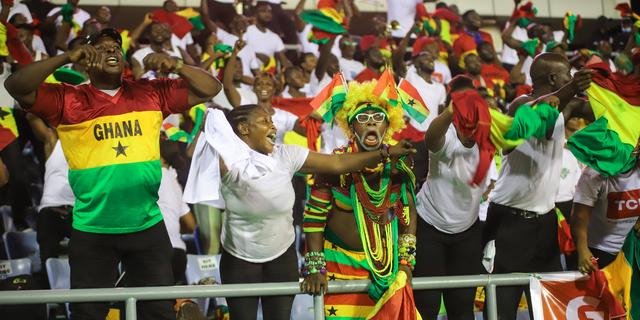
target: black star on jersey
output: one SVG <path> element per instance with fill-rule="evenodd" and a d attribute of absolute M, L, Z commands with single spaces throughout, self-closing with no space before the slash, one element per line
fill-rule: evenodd
<path fill-rule="evenodd" d="M 112 147 L 116 152 L 116 158 L 120 155 L 127 156 L 125 151 L 129 147 L 127 146 L 123 146 L 119 140 L 117 147 Z"/>
<path fill-rule="evenodd" d="M 328 308 L 329 315 L 337 316 L 337 312 L 338 310 L 334 308 L 336 307 L 332 306 L 329 310 Z"/>
<path fill-rule="evenodd" d="M 335 273 L 334 275 L 333 273 L 329 275 L 329 281 L 335 281 L 336 279 Z"/>

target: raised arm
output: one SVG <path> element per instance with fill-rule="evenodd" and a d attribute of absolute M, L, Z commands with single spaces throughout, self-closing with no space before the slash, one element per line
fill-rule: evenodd
<path fill-rule="evenodd" d="M 237 55 L 240 50 L 245 46 L 245 42 L 241 39 L 240 39 L 235 42 L 234 49 L 231 55 L 227 61 L 224 71 L 223 78 L 223 84 L 224 92 L 232 107 L 235 108 L 239 106 L 241 102 L 241 97 L 239 93 L 234 84 L 234 75 L 235 71 L 237 62 Z"/>
<path fill-rule="evenodd" d="M 404 57 L 406 53 L 406 49 L 410 40 L 411 36 L 419 30 L 419 24 L 416 22 L 407 33 L 403 39 L 399 43 L 396 49 L 392 53 L 392 63 L 394 72 L 396 76 L 401 78 L 406 76 L 406 64 L 404 60 Z"/>
<path fill-rule="evenodd" d="M 376 165 L 381 161 L 391 158 L 396 158 L 405 155 L 417 152 L 408 141 L 402 141 L 397 144 L 387 149 L 382 149 L 374 151 L 353 153 L 336 155 L 328 155 L 314 152 L 310 152 L 300 172 L 310 173 L 331 174 L 336 175 L 351 172 L 357 172 L 367 167 L 371 167 Z"/>
<path fill-rule="evenodd" d="M 37 89 L 44 81 L 44 80 L 58 68 L 69 63 L 77 63 L 81 62 L 88 67 L 94 67 L 101 63 L 99 54 L 92 46 L 84 45 L 70 52 L 29 64 L 12 74 L 5 82 L 5 87 L 11 96 L 15 98 L 23 108 L 29 109 L 35 102 Z"/>
<path fill-rule="evenodd" d="M 425 138 L 424 140 L 427 147 L 431 152 L 436 152 L 442 149 L 444 145 L 447 131 L 452 121 L 453 111 L 452 105 L 449 105 L 443 112 L 434 119 L 425 133 Z"/>
<path fill-rule="evenodd" d="M 138 41 L 144 31 L 152 22 L 152 15 L 151 13 L 147 13 L 144 17 L 140 24 L 131 32 L 130 39 L 131 46 L 137 48 L 138 46 Z"/>
<path fill-rule="evenodd" d="M 501 35 L 502 41 L 508 46 L 513 49 L 517 50 L 522 46 L 523 42 L 514 38 L 513 37 L 512 35 L 514 31 L 517 26 L 517 24 L 515 20 L 511 19 L 510 21 L 509 19 L 508 25 L 503 31 Z"/>
<path fill-rule="evenodd" d="M 183 64 L 182 60 L 173 58 L 161 53 L 153 53 L 146 56 L 143 61 L 146 70 L 155 70 L 164 73 L 176 73 L 189 84 L 188 104 L 192 106 L 211 100 L 222 88 L 221 83 L 210 73 L 200 68 Z"/>
<path fill-rule="evenodd" d="M 294 21 L 296 28 L 296 30 L 298 33 L 303 31 L 305 27 L 306 23 L 302 20 L 300 15 L 302 14 L 306 0 L 300 0 L 296 6 L 294 10 Z"/>
<path fill-rule="evenodd" d="M 332 37 L 327 43 L 320 45 L 320 50 L 318 59 L 315 71 L 316 78 L 320 81 L 326 73 L 327 65 L 329 60 L 329 56 L 331 53 L 331 49 L 335 42 L 337 37 Z"/>
<path fill-rule="evenodd" d="M 42 119 L 31 113 L 26 113 L 26 117 L 33 132 L 35 136 L 39 141 L 43 143 L 44 147 L 45 159 L 48 159 L 52 152 L 54 148 L 57 141 L 57 136 L 56 131 L 48 126 Z"/>

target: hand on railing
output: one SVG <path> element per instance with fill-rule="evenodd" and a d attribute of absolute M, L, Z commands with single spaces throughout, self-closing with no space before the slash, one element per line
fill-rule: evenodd
<path fill-rule="evenodd" d="M 326 294 L 328 285 L 327 278 L 326 274 L 323 274 L 319 272 L 318 273 L 314 273 L 307 276 L 300 285 L 301 290 L 303 293 L 307 293 L 313 295 Z"/>

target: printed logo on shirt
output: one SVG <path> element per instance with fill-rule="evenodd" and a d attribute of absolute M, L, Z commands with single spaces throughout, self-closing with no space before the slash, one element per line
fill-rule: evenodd
<path fill-rule="evenodd" d="M 621 192 L 612 192 L 607 195 L 608 204 L 607 211 L 607 217 L 610 219 L 625 219 L 640 216 L 640 189 Z"/>
<path fill-rule="evenodd" d="M 142 136 L 142 131 L 141 126 L 137 118 L 133 121 L 129 120 L 122 121 L 109 123 L 110 122 L 102 123 L 98 123 L 94 125 L 93 131 L 95 139 L 99 141 L 107 139 L 122 138 L 132 136 Z"/>
<path fill-rule="evenodd" d="M 444 84 L 444 77 L 442 73 L 437 72 L 433 72 L 431 77 L 433 81 L 438 82 L 436 83 Z"/>

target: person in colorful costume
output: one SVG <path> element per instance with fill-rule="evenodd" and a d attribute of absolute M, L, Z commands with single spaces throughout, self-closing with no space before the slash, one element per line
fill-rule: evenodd
<path fill-rule="evenodd" d="M 303 227 L 306 235 L 307 249 L 305 256 L 304 281 L 300 288 L 305 292 L 315 294 L 327 291 L 327 280 L 338 280 L 370 279 L 372 283 L 368 293 L 330 294 L 325 295 L 325 314 L 327 318 L 354 319 L 419 319 L 409 283 L 415 262 L 416 240 L 415 236 L 417 217 L 414 200 L 415 179 L 410 158 L 402 157 L 398 159 L 384 159 L 375 166 L 359 172 L 330 176 L 316 176 L 305 211 Z M 404 126 L 402 107 L 393 106 L 392 102 L 372 93 L 377 81 L 361 83 L 352 82 L 349 86 L 343 104 L 336 113 L 335 121 L 344 131 L 351 142 L 346 146 L 335 150 L 336 155 L 376 150 L 386 150 L 391 137 Z M 393 299 L 405 299 L 390 309 Z"/>

